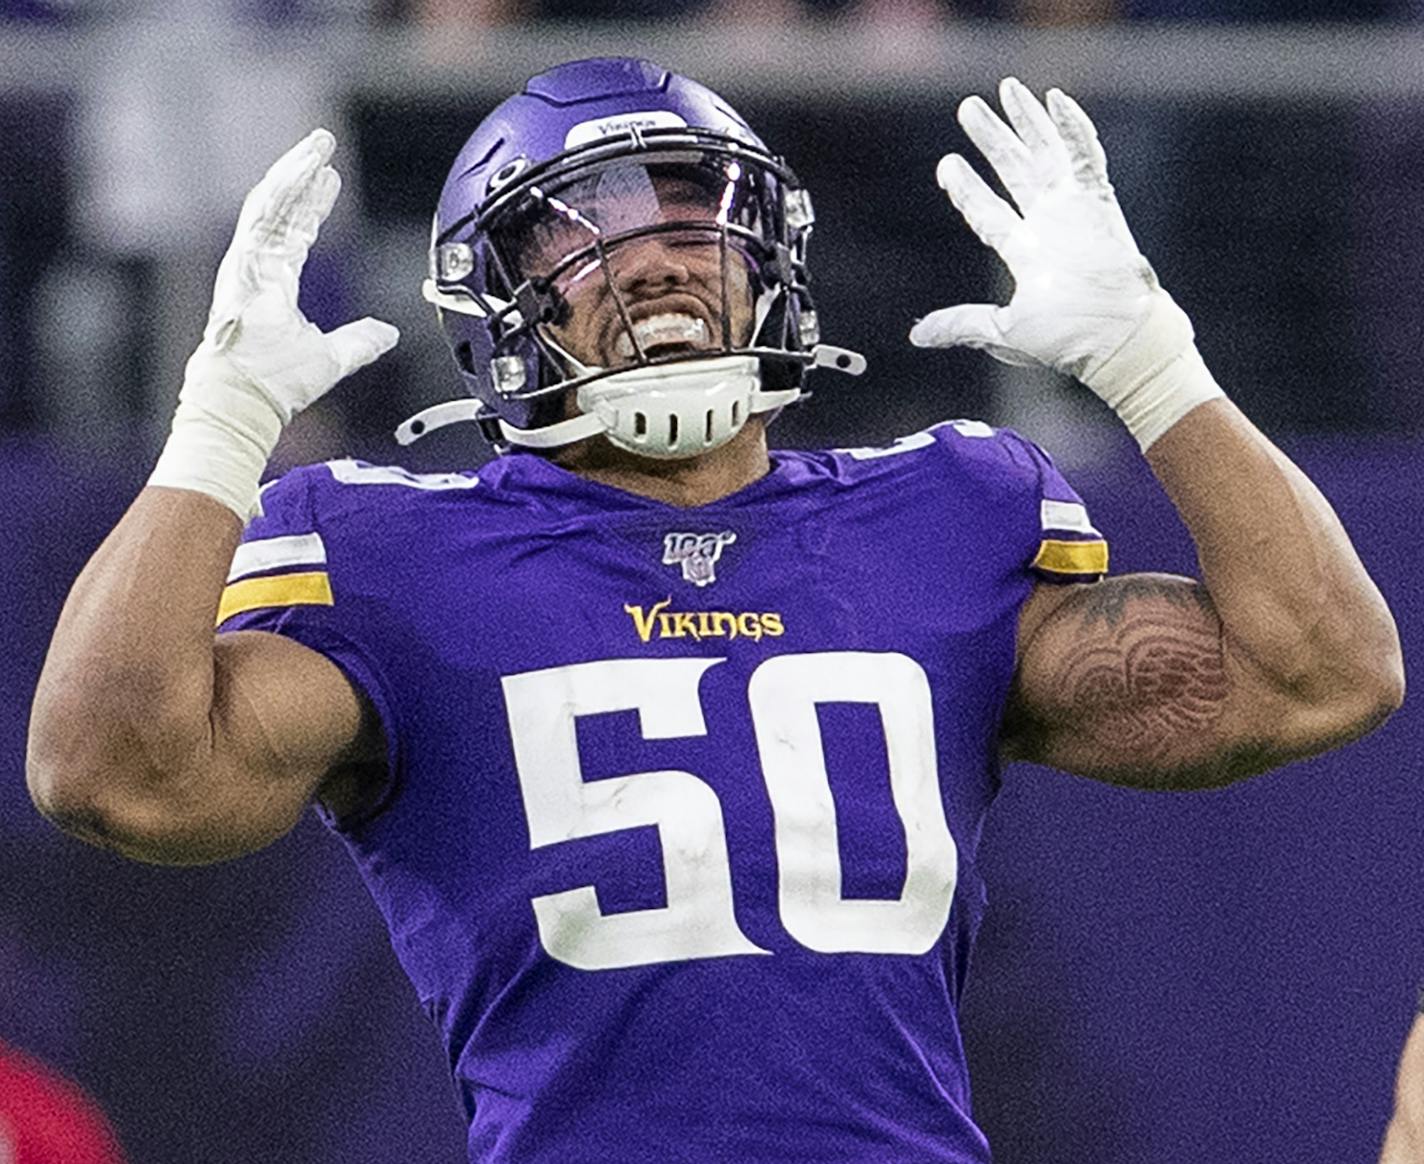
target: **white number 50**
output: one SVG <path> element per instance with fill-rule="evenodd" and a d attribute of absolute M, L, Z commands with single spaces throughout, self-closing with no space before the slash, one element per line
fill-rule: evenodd
<path fill-rule="evenodd" d="M 780 917 L 789 935 L 817 952 L 923 953 L 936 942 L 948 918 L 956 882 L 957 854 L 939 794 L 929 683 L 923 669 L 909 657 L 895 653 L 829 652 L 775 656 L 760 664 L 749 681 L 748 698 L 775 825 Z M 736 921 L 721 806 L 712 788 L 688 771 L 665 770 L 583 781 L 576 739 L 576 717 L 635 709 L 645 740 L 706 735 L 698 689 L 702 675 L 721 659 L 635 659 L 591 662 L 509 676 L 502 680 L 532 848 L 640 826 L 656 825 L 663 852 L 667 907 L 604 915 L 592 886 L 536 897 L 532 902 L 541 942 L 552 958 L 589 971 L 714 956 L 769 953 L 745 936 Z M 877 705 L 887 748 L 891 796 L 905 831 L 907 870 L 901 895 L 895 900 L 845 899 L 842 892 L 836 809 L 830 788 L 816 705 L 842 702 Z"/>

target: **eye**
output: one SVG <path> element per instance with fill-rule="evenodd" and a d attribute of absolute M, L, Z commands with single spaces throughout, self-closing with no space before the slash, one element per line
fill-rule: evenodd
<path fill-rule="evenodd" d="M 593 236 L 590 230 L 578 223 L 562 219 L 552 219 L 537 224 L 531 232 L 531 240 L 534 252 L 547 261 L 557 261 L 570 252 L 586 244 Z"/>

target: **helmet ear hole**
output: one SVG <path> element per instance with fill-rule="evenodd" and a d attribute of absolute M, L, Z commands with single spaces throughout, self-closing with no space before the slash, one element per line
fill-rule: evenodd
<path fill-rule="evenodd" d="M 492 194 L 507 185 L 527 169 L 529 165 L 529 158 L 522 155 L 508 162 L 492 175 L 489 181 L 489 189 Z"/>
<path fill-rule="evenodd" d="M 456 359 L 459 366 L 465 373 L 473 375 L 475 371 L 473 356 L 471 345 L 467 340 L 456 345 L 455 350 Z"/>

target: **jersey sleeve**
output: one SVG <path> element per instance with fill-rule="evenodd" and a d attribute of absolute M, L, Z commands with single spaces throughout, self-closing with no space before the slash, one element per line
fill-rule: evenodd
<path fill-rule="evenodd" d="M 216 625 L 219 635 L 248 629 L 284 635 L 322 654 L 339 667 L 356 689 L 364 694 L 380 719 L 387 746 L 387 789 L 365 816 L 334 821 L 321 805 L 317 810 L 331 823 L 350 829 L 377 814 L 389 801 L 397 785 L 400 768 L 400 727 L 396 707 L 369 634 L 369 615 L 332 561 L 360 557 L 343 544 L 342 528 L 323 529 L 313 502 L 312 475 L 318 468 L 295 469 L 262 489 L 260 514 L 251 520 L 236 551 L 220 601 Z"/>
<path fill-rule="evenodd" d="M 995 428 L 977 420 L 951 421 L 931 429 L 937 441 L 947 446 L 958 464 L 998 499 L 1003 536 L 1013 539 L 1014 553 L 1028 570 L 1041 579 L 1060 583 L 1097 581 L 1107 573 L 1109 555 L 1107 539 L 1095 528 L 1083 499 L 1063 476 L 1047 453 L 1034 442 L 1009 429 Z"/>
<path fill-rule="evenodd" d="M 1039 523 L 1037 548 L 1028 566 L 1046 580 L 1060 582 L 1085 582 L 1098 580 L 1108 573 L 1109 553 L 1107 541 L 1093 524 L 1083 500 L 1057 468 L 1048 454 L 1035 443 L 1010 430 L 1000 430 L 1001 438 L 1015 445 L 1033 468 L 1033 496 L 1037 503 Z"/>

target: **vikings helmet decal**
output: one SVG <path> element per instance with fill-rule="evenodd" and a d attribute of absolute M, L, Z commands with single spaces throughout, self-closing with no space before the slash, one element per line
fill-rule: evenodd
<path fill-rule="evenodd" d="M 497 445 L 550 447 L 604 432 L 617 445 L 652 456 L 689 456 L 729 440 L 752 413 L 778 408 L 799 396 L 806 369 L 820 364 L 859 373 L 865 362 L 856 354 L 820 345 L 816 317 L 806 286 L 805 249 L 812 222 L 810 199 L 793 174 L 718 96 L 699 84 L 638 59 L 596 59 L 565 64 L 536 77 L 482 121 L 458 155 L 443 188 L 433 226 L 430 269 L 423 293 L 436 309 L 470 400 L 427 410 L 397 433 L 405 441 L 450 420 L 477 418 Z"/>

